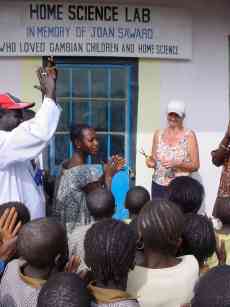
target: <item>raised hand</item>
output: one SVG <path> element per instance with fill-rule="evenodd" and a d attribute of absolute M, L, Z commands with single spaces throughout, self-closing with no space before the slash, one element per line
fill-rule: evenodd
<path fill-rule="evenodd" d="M 65 267 L 65 272 L 67 272 L 74 273 L 78 271 L 80 264 L 81 263 L 80 256 L 71 256 L 71 257 Z"/>
<path fill-rule="evenodd" d="M 56 81 L 57 78 L 57 73 L 58 73 L 57 69 L 55 65 L 55 62 L 53 56 L 49 56 L 48 59 L 46 70 L 48 74 L 52 76 Z"/>
<path fill-rule="evenodd" d="M 17 238 L 16 236 L 21 227 L 21 222 L 17 222 L 18 213 L 17 213 L 15 208 L 10 208 L 12 209 L 6 209 L 3 214 L 0 218 L 0 259 L 5 261 L 9 261 L 14 255 L 16 251 L 16 242 Z"/>
<path fill-rule="evenodd" d="M 4 242 L 0 245 L 0 259 L 4 261 L 10 261 L 15 254 L 16 252 L 16 245 L 17 237 L 15 237 L 13 238 L 8 240 Z"/>
<path fill-rule="evenodd" d="M 37 76 L 40 84 L 40 88 L 43 94 L 44 95 L 51 99 L 55 100 L 56 90 L 56 76 L 47 72 L 47 71 L 48 70 L 41 67 L 37 70 Z"/>
<path fill-rule="evenodd" d="M 6 209 L 3 214 L 0 218 L 0 239 L 2 243 L 6 242 L 6 241 L 10 240 L 16 236 L 21 227 L 21 222 L 20 220 L 17 224 L 17 220 L 18 214 L 15 208 L 10 208 L 12 209 Z"/>

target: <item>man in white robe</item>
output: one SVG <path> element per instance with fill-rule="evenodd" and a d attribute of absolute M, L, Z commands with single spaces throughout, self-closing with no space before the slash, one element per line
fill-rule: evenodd
<path fill-rule="evenodd" d="M 55 102 L 55 78 L 40 67 L 38 71 L 38 76 L 42 90 L 44 95 L 44 99 L 40 109 L 32 119 L 23 122 L 22 114 L 22 110 L 30 107 L 34 104 L 18 103 L 15 98 L 8 94 L 0 95 L 0 205 L 6 202 L 13 201 L 19 201 L 25 204 L 28 208 L 33 219 L 45 216 L 45 199 L 43 190 L 35 175 L 35 171 L 32 165 L 31 160 L 35 159 L 44 149 L 54 134 L 56 130 L 60 116 L 61 111 L 59 106 Z"/>

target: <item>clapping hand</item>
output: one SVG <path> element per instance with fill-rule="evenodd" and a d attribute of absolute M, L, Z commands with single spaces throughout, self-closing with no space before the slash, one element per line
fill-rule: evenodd
<path fill-rule="evenodd" d="M 106 165 L 105 166 L 105 175 L 108 176 L 112 177 L 118 172 L 123 169 L 125 165 L 125 161 L 124 158 L 119 155 L 113 155 Z"/>
<path fill-rule="evenodd" d="M 113 166 L 116 171 L 117 172 L 123 169 L 125 165 L 125 161 L 124 158 L 119 155 L 113 155 L 111 158 L 111 162 Z"/>

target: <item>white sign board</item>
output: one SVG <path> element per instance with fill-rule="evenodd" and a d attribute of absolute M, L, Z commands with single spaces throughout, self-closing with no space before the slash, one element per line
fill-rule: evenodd
<path fill-rule="evenodd" d="M 106 56 L 129 57 L 176 58 L 174 59 L 191 59 L 192 53 L 192 22 L 191 17 L 188 12 L 182 9 L 175 9 L 140 6 L 126 6 L 91 4 L 79 3 L 75 1 L 69 3 L 63 2 L 12 1 L 4 2 L 0 2 L 0 56 L 42 56 L 46 55 L 79 56 Z"/>

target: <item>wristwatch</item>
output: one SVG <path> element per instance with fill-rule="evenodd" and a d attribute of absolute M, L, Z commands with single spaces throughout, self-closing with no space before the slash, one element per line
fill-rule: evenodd
<path fill-rule="evenodd" d="M 4 271 L 7 264 L 7 262 L 3 260 L 0 260 L 0 273 L 1 275 Z"/>

